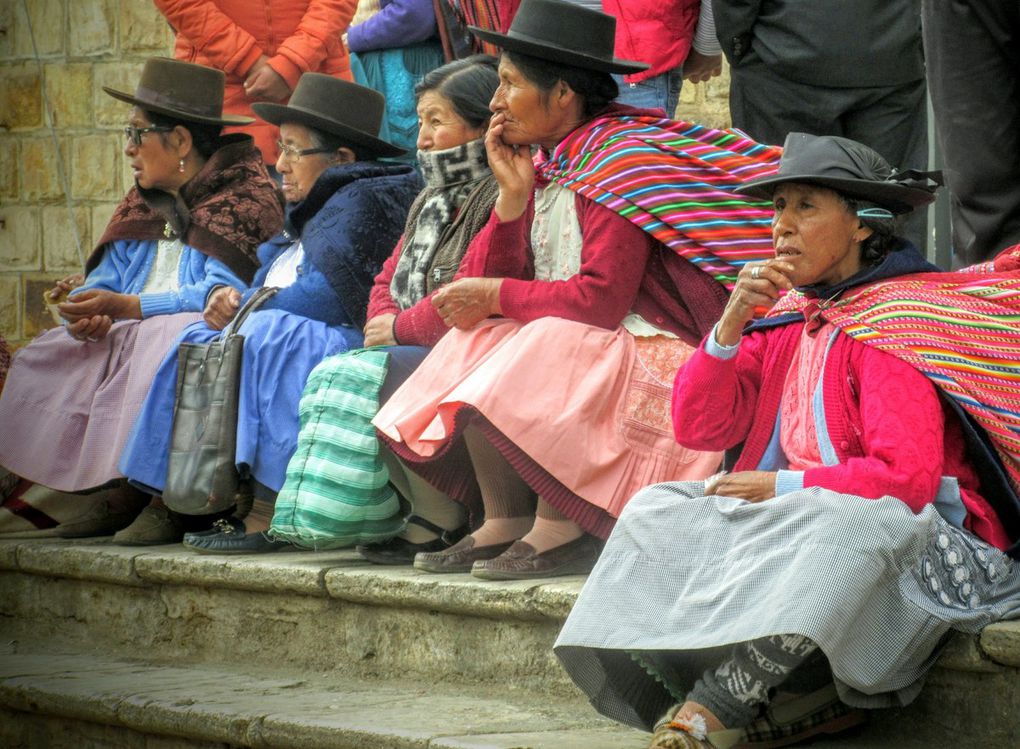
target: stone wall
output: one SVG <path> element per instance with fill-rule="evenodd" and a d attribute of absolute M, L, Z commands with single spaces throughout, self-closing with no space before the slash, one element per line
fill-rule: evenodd
<path fill-rule="evenodd" d="M 0 332 L 11 344 L 20 345 L 54 324 L 42 301 L 42 294 L 61 276 L 81 270 L 83 260 L 102 233 L 117 202 L 132 184 L 124 155 L 122 129 L 129 107 L 103 93 L 102 86 L 132 91 L 145 58 L 172 53 L 172 32 L 149 0 L 0 0 Z M 679 112 L 686 118 L 718 127 L 728 123 L 726 75 L 709 83 L 684 86 Z M 52 133 L 47 121 L 47 105 L 52 119 Z M 75 240 L 75 229 L 80 239 L 81 253 Z"/>

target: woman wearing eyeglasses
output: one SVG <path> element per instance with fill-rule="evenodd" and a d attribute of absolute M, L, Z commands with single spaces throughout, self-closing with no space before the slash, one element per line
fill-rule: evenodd
<path fill-rule="evenodd" d="M 324 358 L 362 346 L 368 296 L 374 277 L 399 239 L 410 206 L 421 187 L 421 180 L 411 166 L 378 161 L 404 152 L 378 137 L 385 104 L 382 95 L 369 89 L 325 74 L 304 73 L 287 105 L 259 103 L 253 106 L 260 118 L 280 127 L 277 166 L 288 208 L 284 230 L 258 248 L 261 266 L 250 288 L 241 291 L 226 284 L 211 291 L 201 320 L 185 330 L 180 342 L 209 342 L 233 319 L 241 306 L 261 287 L 277 287 L 278 292 L 242 323 L 238 332 L 245 337 L 238 416 L 236 461 L 243 477 L 250 478 L 255 498 L 271 500 L 282 486 L 289 457 L 293 453 L 298 431 L 298 402 L 309 371 Z M 132 482 L 159 497 L 166 483 L 178 364 L 175 352 L 160 367 L 122 456 L 119 468 Z M 158 498 L 113 539 L 119 544 L 142 545 L 182 541 L 183 533 L 215 519 L 209 516 L 190 518 L 170 512 Z M 256 502 L 251 520 L 272 514 L 269 503 Z"/>
<path fill-rule="evenodd" d="M 0 533 L 43 535 L 93 533 L 122 526 L 137 512 L 138 498 L 118 489 L 78 497 L 60 493 L 95 489 L 120 477 L 116 461 L 157 367 L 180 330 L 199 318 L 210 290 L 218 285 L 243 288 L 257 270 L 257 246 L 278 231 L 283 221 L 282 203 L 249 136 L 219 136 L 224 125 L 246 124 L 251 119 L 222 116 L 224 73 L 207 67 L 160 58 L 147 60 L 135 94 L 104 88 L 109 95 L 133 105 L 127 122 L 124 155 L 136 182 L 113 215 L 86 264 L 84 276 L 66 278 L 47 294 L 47 302 L 56 304 L 65 326 L 42 335 L 17 354 L 0 406 L 0 466 L 25 478 L 5 500 L 0 518 Z"/>

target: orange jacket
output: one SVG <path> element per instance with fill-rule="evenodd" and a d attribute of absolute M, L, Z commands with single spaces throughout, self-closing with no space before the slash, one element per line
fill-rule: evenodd
<path fill-rule="evenodd" d="M 341 39 L 355 12 L 358 0 L 154 0 L 155 4 L 176 32 L 175 58 L 218 68 L 226 74 L 224 113 L 252 116 L 251 102 L 245 95 L 243 84 L 249 71 L 262 55 L 268 56 L 268 63 L 293 89 L 303 72 L 321 72 L 352 81 L 349 57 Z M 267 163 L 276 163 L 276 127 L 257 119 L 253 125 L 234 129 L 252 134 Z"/>

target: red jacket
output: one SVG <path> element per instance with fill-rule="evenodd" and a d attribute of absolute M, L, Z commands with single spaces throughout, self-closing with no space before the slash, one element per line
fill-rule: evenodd
<path fill-rule="evenodd" d="M 624 77 L 628 83 L 638 82 L 659 75 L 680 65 L 686 60 L 691 48 L 699 16 L 702 0 L 602 0 L 603 11 L 617 18 L 616 30 L 615 53 L 618 58 L 643 62 L 651 66 L 648 70 Z"/>
<path fill-rule="evenodd" d="M 262 55 L 268 56 L 268 63 L 293 90 L 302 72 L 318 72 L 352 80 L 349 57 L 341 39 L 355 12 L 358 0 L 153 0 L 157 8 L 166 18 L 176 33 L 175 58 L 220 69 L 226 74 L 224 112 L 235 115 L 254 116 L 242 84 L 249 71 Z M 253 135 L 267 163 L 276 163 L 276 127 L 260 120 L 240 129 Z"/>
<path fill-rule="evenodd" d="M 827 355 L 823 379 L 823 398 L 827 432 L 840 463 L 803 472 L 803 486 L 815 486 L 868 498 L 895 496 L 916 512 L 934 501 L 942 475 L 956 477 L 967 516 L 964 524 L 972 533 L 1002 550 L 1012 543 L 993 509 L 979 493 L 979 478 L 966 458 L 963 435 L 956 415 L 946 414 L 932 383 L 917 370 L 891 355 L 840 334 Z M 744 335 L 736 356 L 727 360 L 716 358 L 700 347 L 678 373 L 674 385 L 672 413 L 676 439 L 687 448 L 720 451 L 745 442 L 734 471 L 755 470 L 768 447 L 777 420 L 785 379 L 805 323 L 799 322 Z"/>

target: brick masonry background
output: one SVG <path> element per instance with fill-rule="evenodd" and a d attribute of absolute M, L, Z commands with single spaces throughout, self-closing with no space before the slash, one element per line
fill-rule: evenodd
<path fill-rule="evenodd" d="M 103 86 L 132 91 L 146 57 L 171 54 L 173 35 L 167 24 L 148 0 L 0 0 L 0 334 L 17 347 L 54 324 L 41 298 L 56 279 L 81 270 L 82 262 L 75 240 L 76 227 L 84 258 L 104 229 L 121 196 L 133 185 L 120 134 L 130 108 L 102 92 Z M 684 84 L 679 111 L 684 118 L 719 127 L 728 126 L 728 75 L 701 85 Z M 53 129 L 47 123 L 47 105 Z"/>

